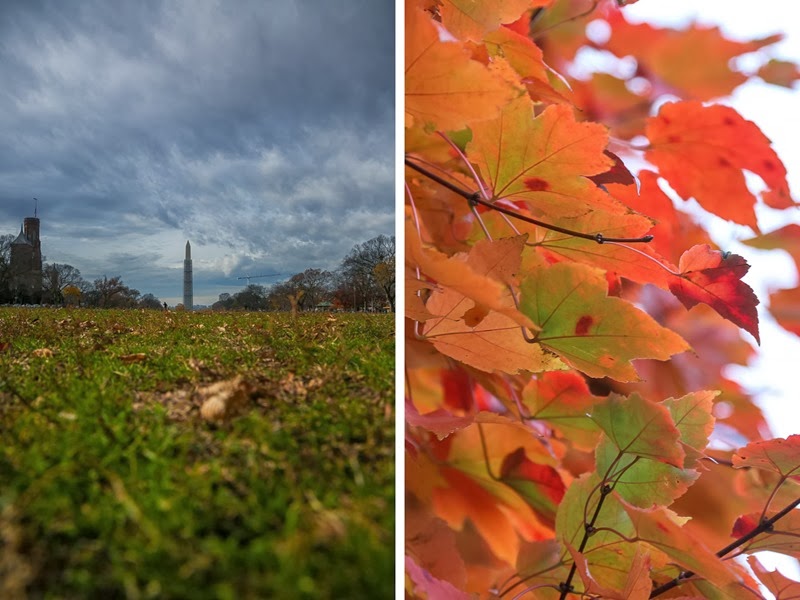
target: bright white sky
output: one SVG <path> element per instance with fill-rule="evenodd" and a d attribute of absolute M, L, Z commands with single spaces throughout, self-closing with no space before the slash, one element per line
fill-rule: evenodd
<path fill-rule="evenodd" d="M 758 358 L 748 368 L 738 368 L 730 374 L 756 395 L 775 435 L 782 438 L 800 431 L 800 389 L 795 378 L 800 358 L 800 338 L 786 332 L 775 324 L 765 308 L 769 290 L 797 286 L 795 266 L 786 253 L 759 251 L 734 242 L 738 239 L 746 239 L 749 235 L 721 221 L 712 225 L 712 234 L 719 245 L 745 257 L 753 267 L 745 278 L 762 301 L 759 312 L 761 341 Z M 693 20 L 708 25 L 718 25 L 728 37 L 744 40 L 758 38 L 779 32 L 785 33 L 785 39 L 773 47 L 772 55 L 800 63 L 800 4 L 778 0 L 747 1 L 743 0 L 641 0 L 625 9 L 626 16 L 633 21 L 681 28 Z M 800 200 L 800 145 L 797 138 L 800 133 L 800 91 L 777 87 L 754 81 L 741 86 L 727 103 L 733 106 L 746 118 L 755 122 L 769 138 L 787 168 L 790 187 L 796 200 Z M 765 232 L 776 229 L 789 222 L 800 222 L 800 210 L 759 212 L 759 220 Z M 784 556 L 771 553 L 759 553 L 759 559 L 770 569 L 777 568 L 785 575 L 798 579 L 800 575 L 797 561 Z"/>
<path fill-rule="evenodd" d="M 745 279 L 754 289 L 762 302 L 759 315 L 762 342 L 758 359 L 747 368 L 738 368 L 731 374 L 757 396 L 776 436 L 783 437 L 800 432 L 800 400 L 794 373 L 800 357 L 800 339 L 777 326 L 765 309 L 769 290 L 792 287 L 798 283 L 794 266 L 786 253 L 761 251 L 739 244 L 734 240 L 750 237 L 747 229 L 734 227 L 718 219 L 711 227 L 715 239 L 723 248 L 745 256 L 752 267 Z M 787 2 L 778 0 L 766 0 L 756 3 L 739 0 L 673 0 L 669 2 L 654 0 L 641 0 L 625 9 L 625 14 L 631 20 L 682 28 L 693 20 L 708 25 L 718 25 L 729 38 L 745 40 L 762 37 L 778 32 L 785 33 L 785 40 L 774 46 L 772 53 L 777 57 L 800 62 L 800 19 L 794 18 Z M 763 84 L 759 79 L 741 86 L 727 103 L 733 106 L 746 118 L 755 122 L 769 138 L 788 170 L 790 186 L 795 199 L 800 199 L 800 146 L 797 142 L 800 125 L 797 109 L 800 105 L 800 91 Z M 765 209 L 758 212 L 765 233 L 791 221 L 800 222 L 800 211 L 772 211 Z"/>

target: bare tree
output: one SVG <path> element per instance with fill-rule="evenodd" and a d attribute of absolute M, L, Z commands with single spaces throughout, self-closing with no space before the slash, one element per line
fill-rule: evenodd
<path fill-rule="evenodd" d="M 87 282 L 82 278 L 79 270 L 71 265 L 65 264 L 51 263 L 53 264 L 45 264 L 42 273 L 42 280 L 43 298 L 52 303 L 62 304 L 64 300 L 63 291 L 69 286 L 74 286 L 80 289 L 85 287 Z"/>
<path fill-rule="evenodd" d="M 395 296 L 395 278 L 394 274 L 395 254 L 395 236 L 380 235 L 361 244 L 356 244 L 342 262 L 341 273 L 353 287 L 354 294 L 358 285 L 363 286 L 365 283 L 377 289 L 390 305 L 392 311 L 394 310 Z M 363 290 L 365 303 L 372 290 Z"/>
<path fill-rule="evenodd" d="M 138 301 L 137 306 L 140 308 L 150 309 L 154 309 L 159 310 L 164 308 L 161 302 L 157 297 L 150 293 L 147 293 L 141 297 Z"/>
<path fill-rule="evenodd" d="M 13 235 L 2 235 L 0 238 L 0 303 L 11 301 L 13 295 L 11 291 L 11 273 L 10 266 L 11 244 L 15 238 Z"/>
<path fill-rule="evenodd" d="M 109 278 L 103 275 L 103 279 L 95 279 L 93 286 L 93 290 L 87 294 L 87 303 L 92 303 L 101 308 L 124 307 L 134 307 L 140 294 L 138 290 L 133 289 L 124 284 L 120 276 Z"/>

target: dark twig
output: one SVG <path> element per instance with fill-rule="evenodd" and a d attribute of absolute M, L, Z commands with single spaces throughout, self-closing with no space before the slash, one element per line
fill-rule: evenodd
<path fill-rule="evenodd" d="M 590 537 L 595 531 L 595 524 L 597 520 L 605 498 L 612 492 L 613 487 L 605 482 L 600 489 L 600 497 L 590 522 L 588 523 L 584 522 L 584 535 L 578 550 L 581 554 L 584 551 Z M 577 564 L 574 560 L 569 571 L 566 581 L 559 584 L 559 588 L 561 592 L 559 600 L 565 600 L 567 594 L 574 590 L 571 583 L 575 575 L 577 568 Z"/>
<path fill-rule="evenodd" d="M 721 558 L 761 534 L 770 531 L 773 527 L 774 523 L 788 514 L 800 504 L 800 498 L 798 498 L 783 509 L 768 519 L 762 521 L 753 529 L 716 553 L 717 557 Z M 678 586 L 685 580 L 695 575 L 693 571 L 685 571 L 680 573 L 677 577 L 653 590 L 650 596 L 651 599 L 656 597 Z"/>
<path fill-rule="evenodd" d="M 602 244 L 607 242 L 630 243 L 646 243 L 652 241 L 653 236 L 649 235 L 638 238 L 618 238 L 606 237 L 603 233 L 588 234 L 564 228 L 543 222 L 489 202 L 481 198 L 478 192 L 472 193 L 452 183 L 412 161 L 406 156 L 405 164 L 415 170 L 464 198 L 469 202 L 471 206 L 480 205 L 525 222 L 547 229 L 575 237 L 590 240 Z"/>

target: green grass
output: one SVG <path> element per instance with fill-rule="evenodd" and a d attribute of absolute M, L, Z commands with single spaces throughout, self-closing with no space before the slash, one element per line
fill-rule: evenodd
<path fill-rule="evenodd" d="M 298 315 L 267 313 L 197 314 L 152 312 L 0 308 L 0 597 L 62 598 L 393 598 L 394 500 L 393 315 Z M 200 414 L 204 386 L 242 375 L 250 390 L 248 404 L 240 414 L 220 424 L 205 423 Z"/>

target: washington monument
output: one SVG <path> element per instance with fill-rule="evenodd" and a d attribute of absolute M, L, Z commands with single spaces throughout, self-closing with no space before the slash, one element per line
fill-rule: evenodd
<path fill-rule="evenodd" d="M 193 287 L 192 268 L 191 249 L 190 242 L 187 240 L 185 251 L 184 269 L 183 290 L 183 303 L 185 310 L 191 311 L 193 306 Z"/>

